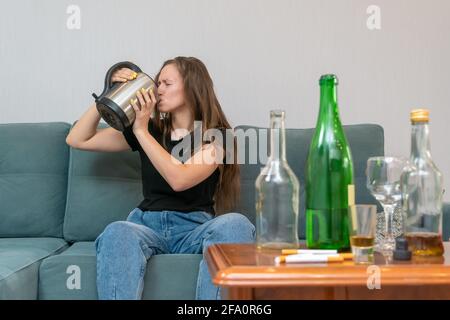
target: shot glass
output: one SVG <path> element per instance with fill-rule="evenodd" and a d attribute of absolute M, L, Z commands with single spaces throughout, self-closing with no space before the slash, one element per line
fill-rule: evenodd
<path fill-rule="evenodd" d="M 353 255 L 353 259 L 356 264 L 370 264 L 374 262 L 374 248 L 377 217 L 376 205 L 357 204 L 349 206 L 348 213 L 350 243 Z"/>

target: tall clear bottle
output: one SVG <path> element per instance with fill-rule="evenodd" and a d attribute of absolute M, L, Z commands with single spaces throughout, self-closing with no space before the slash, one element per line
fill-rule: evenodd
<path fill-rule="evenodd" d="M 411 137 L 411 149 L 410 164 L 405 169 L 402 175 L 401 182 L 405 237 L 408 241 L 409 247 L 413 255 L 424 256 L 441 256 L 444 251 L 442 240 L 442 216 L 443 176 L 432 160 L 430 149 L 429 128 L 429 111 L 426 109 L 417 109 L 411 111 L 410 117 L 412 126 Z"/>
<path fill-rule="evenodd" d="M 285 133 L 285 112 L 281 110 L 272 110 L 270 113 L 270 155 L 267 163 L 260 173 L 255 182 L 256 194 L 256 241 L 258 248 L 263 249 L 297 248 L 299 244 L 298 241 L 298 219 L 299 197 L 299 181 L 287 162 L 286 158 Z"/>
<path fill-rule="evenodd" d="M 314 134 L 310 146 L 307 160 L 306 177 L 306 240 L 308 248 L 331 249 L 346 249 L 350 248 L 348 228 L 348 206 L 354 204 L 353 162 L 350 149 L 340 120 L 337 101 L 337 90 L 338 80 L 335 75 L 324 75 L 319 79 L 320 89 L 320 109 Z"/>

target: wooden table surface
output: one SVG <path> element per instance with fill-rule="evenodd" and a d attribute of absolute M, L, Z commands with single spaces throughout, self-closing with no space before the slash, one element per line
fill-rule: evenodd
<path fill-rule="evenodd" d="M 223 298 L 234 299 L 450 299 L 450 242 L 444 242 L 445 254 L 441 257 L 413 257 L 411 261 L 397 261 L 384 257 L 376 252 L 374 265 L 355 265 L 352 260 L 339 263 L 289 264 L 276 265 L 273 259 L 282 253 L 278 250 L 270 251 L 259 251 L 253 244 L 218 244 L 210 246 L 206 254 L 206 259 L 215 284 L 222 286 Z"/>

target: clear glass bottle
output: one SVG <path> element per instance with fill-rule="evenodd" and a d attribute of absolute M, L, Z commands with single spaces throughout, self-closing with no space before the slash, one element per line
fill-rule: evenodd
<path fill-rule="evenodd" d="M 403 172 L 401 179 L 402 201 L 403 207 L 405 236 L 408 241 L 409 247 L 413 254 L 420 256 L 441 256 L 444 251 L 442 240 L 442 214 L 443 178 L 441 173 L 434 163 L 432 159 L 430 151 L 429 130 L 429 111 L 426 109 L 417 109 L 411 111 L 411 122 L 412 126 L 411 139 L 411 151 L 410 162 Z"/>
<path fill-rule="evenodd" d="M 320 87 L 320 109 L 314 134 L 312 138 L 307 159 L 306 172 L 306 242 L 308 248 L 344 250 L 350 248 L 348 228 L 348 206 L 354 204 L 353 162 L 349 145 L 340 120 L 337 98 L 337 91 L 338 79 L 334 74 L 322 75 L 319 81 Z"/>
<path fill-rule="evenodd" d="M 270 113 L 270 156 L 266 165 L 261 171 L 255 182 L 256 192 L 256 241 L 258 248 L 263 249 L 297 248 L 299 244 L 298 241 L 298 219 L 299 197 L 299 182 L 296 176 L 286 161 L 285 130 L 284 124 L 285 118 L 285 112 L 281 110 L 272 110 Z"/>

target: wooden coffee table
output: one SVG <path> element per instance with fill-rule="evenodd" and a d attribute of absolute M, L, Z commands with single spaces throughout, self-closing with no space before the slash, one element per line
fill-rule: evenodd
<path fill-rule="evenodd" d="M 209 247 L 206 254 L 206 260 L 215 285 L 222 286 L 222 298 L 227 299 L 450 299 L 450 242 L 444 242 L 445 255 L 441 257 L 432 257 L 426 258 L 414 257 L 411 261 L 403 262 L 392 260 L 376 253 L 374 266 L 356 265 L 351 261 L 346 261 L 342 263 L 302 264 L 289 264 L 275 265 L 274 258 L 280 255 L 280 251 L 258 251 L 254 244 L 217 244 Z"/>

